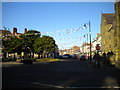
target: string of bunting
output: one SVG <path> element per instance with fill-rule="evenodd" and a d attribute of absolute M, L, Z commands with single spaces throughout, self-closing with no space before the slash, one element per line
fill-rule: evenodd
<path fill-rule="evenodd" d="M 84 35 L 82 36 L 84 37 L 78 37 L 80 36 L 76 37 L 72 37 L 62 38 L 55 38 L 58 40 L 64 40 L 75 39 L 79 40 L 80 38 L 80 40 L 84 38 L 88 37 L 88 33 Z"/>
<path fill-rule="evenodd" d="M 67 45 L 71 43 L 74 44 L 72 43 L 76 43 L 81 42 L 79 41 L 83 38 L 79 37 L 79 40 L 76 36 L 77 40 L 75 41 L 66 43 L 58 44 L 56 45 Z M 83 36 L 84 38 L 85 40 L 85 35 Z M 67 39 L 67 38 L 66 37 L 66 39 Z M 70 38 L 69 37 L 69 39 L 70 39 Z"/>
<path fill-rule="evenodd" d="M 78 43 L 80 41 L 77 40 L 75 41 L 66 43 L 58 44 L 56 45 L 67 45 L 71 43 L 73 44 L 74 43 Z"/>
<path fill-rule="evenodd" d="M 64 35 L 74 33 L 72 32 L 76 32 L 83 29 L 87 28 L 87 25 L 85 23 L 84 26 L 78 28 L 68 29 L 64 30 L 60 30 L 52 32 L 44 32 L 40 34 L 54 34 L 58 33 L 58 35 L 52 35 L 55 36 L 55 37 Z"/>
<path fill-rule="evenodd" d="M 57 38 L 57 40 L 64 40 L 75 39 L 82 39 L 79 37 L 69 37 L 67 38 Z"/>

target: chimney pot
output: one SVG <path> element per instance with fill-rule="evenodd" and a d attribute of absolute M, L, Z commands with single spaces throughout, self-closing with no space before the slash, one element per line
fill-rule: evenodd
<path fill-rule="evenodd" d="M 13 28 L 13 34 L 17 33 L 17 28 Z"/>
<path fill-rule="evenodd" d="M 24 29 L 24 34 L 28 33 L 27 32 L 27 28 Z"/>

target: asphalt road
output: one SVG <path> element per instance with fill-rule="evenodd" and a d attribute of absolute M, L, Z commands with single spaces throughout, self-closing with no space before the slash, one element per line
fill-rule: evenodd
<path fill-rule="evenodd" d="M 9 64 L 3 64 L 2 67 L 2 87 L 3 89 L 10 88 L 65 88 L 69 89 L 74 88 L 72 89 L 81 88 L 115 88 L 119 89 L 120 85 L 120 71 L 115 69 L 114 67 L 106 67 L 96 68 L 91 66 L 89 62 L 90 61 L 82 61 L 75 59 L 69 59 L 71 60 L 66 60 L 53 62 L 39 63 L 34 63 L 33 65 L 29 65 L 17 64 L 16 63 L 12 64 L 8 63 Z"/>

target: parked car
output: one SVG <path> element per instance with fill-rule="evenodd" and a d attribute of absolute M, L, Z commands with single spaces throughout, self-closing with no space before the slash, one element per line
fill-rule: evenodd
<path fill-rule="evenodd" d="M 73 57 L 75 59 L 77 59 L 78 58 L 76 54 L 74 54 Z"/>
<path fill-rule="evenodd" d="M 86 60 L 86 56 L 85 55 L 81 55 L 80 58 L 80 60 Z"/>
<path fill-rule="evenodd" d="M 64 58 L 60 55 L 56 55 L 55 58 L 61 59 Z"/>
<path fill-rule="evenodd" d="M 71 58 L 73 57 L 69 54 L 65 54 L 62 56 L 64 59 Z"/>

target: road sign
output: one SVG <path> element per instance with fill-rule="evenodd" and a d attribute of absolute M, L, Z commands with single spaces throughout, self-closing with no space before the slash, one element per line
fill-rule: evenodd
<path fill-rule="evenodd" d="M 102 48 L 100 46 L 96 46 L 96 50 L 100 50 Z"/>

